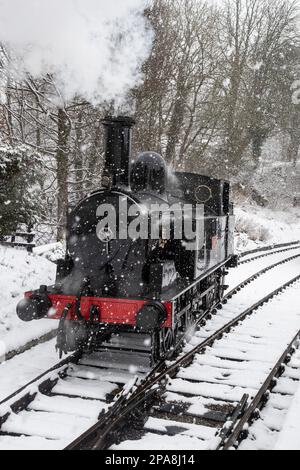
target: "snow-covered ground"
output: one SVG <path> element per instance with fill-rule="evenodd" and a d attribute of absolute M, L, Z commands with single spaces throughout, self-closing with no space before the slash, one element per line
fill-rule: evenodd
<path fill-rule="evenodd" d="M 300 450 L 300 385 L 295 395 L 291 406 L 286 417 L 286 419 L 283 425 L 283 428 L 280 434 L 276 445 L 274 450 Z"/>
<path fill-rule="evenodd" d="M 46 245 L 39 246 L 33 249 L 34 254 L 37 255 L 41 256 L 54 263 L 58 260 L 64 258 L 65 256 L 65 248 L 62 243 L 58 242 Z"/>
<path fill-rule="evenodd" d="M 41 336 L 56 328 L 56 322 L 45 320 L 33 322 L 27 324 L 22 322 L 17 318 L 16 311 L 16 304 L 23 298 L 24 292 L 37 288 L 41 285 L 52 285 L 55 279 L 56 268 L 55 264 L 36 254 L 28 254 L 25 250 L 12 248 L 5 248 L 0 246 L 0 341 L 1 345 L 0 350 L 0 355 L 15 350 L 28 342 Z"/>
<path fill-rule="evenodd" d="M 55 349 L 55 340 L 52 340 L 46 343 L 38 345 L 26 352 L 13 358 L 6 362 L 0 363 L 0 402 L 34 379 L 39 376 L 47 370 L 51 368 L 59 362 L 58 356 Z"/>

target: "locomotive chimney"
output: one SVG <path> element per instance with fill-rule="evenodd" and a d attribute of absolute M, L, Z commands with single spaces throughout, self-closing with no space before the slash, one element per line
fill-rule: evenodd
<path fill-rule="evenodd" d="M 113 187 L 122 186 L 129 187 L 129 169 L 131 150 L 132 127 L 134 126 L 135 122 L 131 117 L 108 117 L 102 122 L 106 130 L 105 168 L 103 176 L 110 177 Z"/>

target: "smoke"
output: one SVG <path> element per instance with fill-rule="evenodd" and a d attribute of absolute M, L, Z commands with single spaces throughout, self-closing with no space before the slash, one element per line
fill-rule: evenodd
<path fill-rule="evenodd" d="M 153 36 L 143 13 L 147 0 L 0 0 L 0 42 L 4 43 L 13 56 L 14 69 L 19 79 L 28 73 L 34 78 L 39 78 L 48 74 L 52 75 L 63 97 L 67 100 L 79 94 L 95 104 L 106 101 L 120 101 L 129 89 L 138 83 L 141 78 L 140 66 L 149 53 Z"/>

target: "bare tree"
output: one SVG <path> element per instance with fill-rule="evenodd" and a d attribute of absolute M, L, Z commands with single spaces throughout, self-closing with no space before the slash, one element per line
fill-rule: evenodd
<path fill-rule="evenodd" d="M 223 50 L 224 90 L 224 140 L 226 144 L 224 150 L 229 159 L 232 170 L 239 171 L 241 158 L 251 143 L 252 147 L 252 156 L 254 163 L 258 166 L 263 143 L 273 130 L 276 124 L 276 104 L 273 99 L 277 92 L 278 82 L 277 77 L 278 71 L 277 67 L 281 59 L 295 39 L 295 22 L 296 8 L 295 3 L 284 0 L 271 1 L 267 0 L 229 0 L 227 4 L 225 21 L 220 23 L 219 32 L 220 46 Z"/>
<path fill-rule="evenodd" d="M 63 239 L 66 223 L 67 214 L 70 202 L 75 203 L 83 196 L 85 190 L 99 184 L 102 163 L 99 136 L 99 127 L 97 123 L 103 115 L 103 109 L 97 110 L 89 103 L 79 97 L 75 97 L 71 102 L 66 103 L 63 99 L 52 76 L 46 76 L 39 80 L 33 80 L 30 76 L 20 82 L 10 76 L 7 64 L 1 64 L 2 80 L 5 84 L 6 101 L 2 104 L 3 122 L 1 130 L 2 140 L 7 140 L 13 145 L 25 144 L 41 153 L 44 157 L 44 167 L 45 173 L 44 192 L 47 196 L 48 204 L 56 207 L 55 219 L 48 222 L 52 225 L 57 225 L 57 236 L 59 240 Z M 3 61 L 11 61 L 3 48 Z M 48 217 L 53 218 L 53 209 L 49 207 Z"/>

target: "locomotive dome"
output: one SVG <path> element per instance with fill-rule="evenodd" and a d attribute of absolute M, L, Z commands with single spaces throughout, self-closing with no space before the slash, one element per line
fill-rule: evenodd
<path fill-rule="evenodd" d="M 149 191 L 153 191 L 161 193 L 165 192 L 167 185 L 167 177 L 168 171 L 166 163 L 162 156 L 155 152 L 148 151 L 139 154 L 136 160 L 131 167 L 131 188 L 134 192 Z"/>

